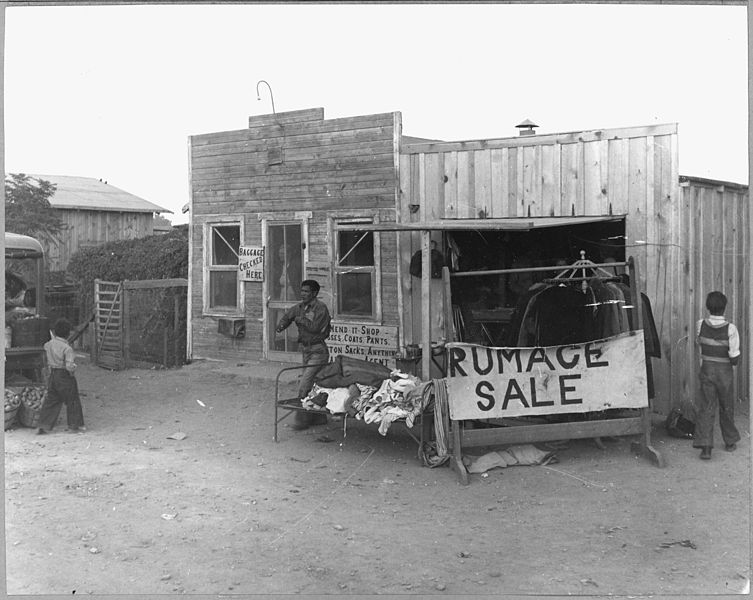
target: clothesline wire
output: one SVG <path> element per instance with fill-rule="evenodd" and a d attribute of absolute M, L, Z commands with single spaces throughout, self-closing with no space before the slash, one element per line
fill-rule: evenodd
<path fill-rule="evenodd" d="M 320 508 L 325 504 L 326 498 L 312 508 L 307 514 L 302 517 L 287 529 L 283 531 L 280 535 L 269 543 L 271 545 L 280 540 L 290 529 L 298 526 L 309 518 Z M 345 480 L 341 482 L 339 486 L 335 488 L 331 491 L 330 496 L 334 495 L 342 488 L 348 484 L 358 471 L 362 468 L 375 452 L 376 451 L 371 447 L 368 455 L 350 474 Z"/>

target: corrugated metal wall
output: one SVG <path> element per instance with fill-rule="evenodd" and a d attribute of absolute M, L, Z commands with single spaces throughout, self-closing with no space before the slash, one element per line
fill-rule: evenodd
<path fill-rule="evenodd" d="M 705 315 L 705 297 L 709 291 L 720 290 L 729 298 L 726 317 L 739 328 L 744 356 L 751 350 L 748 332 L 750 297 L 749 299 L 750 225 L 749 192 L 747 186 L 725 182 L 689 177 L 681 177 L 682 208 L 679 245 L 684 258 L 680 274 L 682 281 L 674 297 L 672 337 L 675 349 L 672 367 L 674 399 L 679 405 L 695 399 L 699 393 L 697 376 L 698 366 L 697 352 L 694 346 L 695 322 Z M 740 401 L 749 402 L 749 374 L 744 361 L 736 371 L 736 396 Z"/>
<path fill-rule="evenodd" d="M 678 243 L 680 215 L 677 133 L 676 123 L 652 126 L 461 142 L 434 142 L 405 145 L 401 149 L 399 219 L 402 223 L 449 218 L 614 215 L 626 215 L 626 256 L 635 256 L 640 268 L 640 284 L 651 300 L 661 339 L 663 359 L 654 362 L 657 406 L 667 405 L 671 399 L 670 350 L 675 342 L 670 332 L 670 321 L 677 318 L 672 291 L 680 285 Z M 406 342 L 420 335 L 420 315 L 410 305 L 416 283 L 409 277 L 402 277 L 403 296 L 406 300 Z M 412 254 L 420 247 L 419 234 L 400 234 L 401 265 L 408 265 Z"/>

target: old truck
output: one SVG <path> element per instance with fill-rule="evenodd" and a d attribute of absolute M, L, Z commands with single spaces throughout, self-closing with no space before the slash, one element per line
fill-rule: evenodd
<path fill-rule="evenodd" d="M 49 320 L 46 316 L 44 302 L 45 253 L 42 244 L 32 237 L 13 233 L 5 232 L 5 375 L 6 385 L 15 381 L 20 383 L 26 381 L 37 382 L 41 381 L 44 364 L 43 343 L 49 339 Z"/>

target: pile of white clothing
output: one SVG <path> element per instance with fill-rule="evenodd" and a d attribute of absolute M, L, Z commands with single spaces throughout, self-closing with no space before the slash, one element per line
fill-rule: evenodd
<path fill-rule="evenodd" d="M 379 388 L 357 383 L 346 388 L 323 388 L 315 384 L 309 394 L 301 401 L 304 407 L 314 410 L 322 408 L 321 394 L 327 394 L 326 409 L 334 414 L 347 413 L 367 423 L 379 423 L 379 433 L 385 436 L 392 422 L 399 419 L 405 419 L 408 427 L 412 427 L 416 417 L 423 412 L 424 407 L 423 389 L 425 385 L 417 377 L 393 369 L 389 378 L 384 380 Z"/>

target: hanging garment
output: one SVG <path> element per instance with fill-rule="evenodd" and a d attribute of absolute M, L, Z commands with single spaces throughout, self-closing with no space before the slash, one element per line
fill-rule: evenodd
<path fill-rule="evenodd" d="M 615 282 L 606 282 L 605 285 L 607 289 L 611 291 L 613 298 L 615 298 L 617 307 L 618 333 L 622 333 L 630 331 L 630 327 L 626 307 L 627 300 L 619 284 Z"/>
<path fill-rule="evenodd" d="M 594 308 L 594 333 L 598 339 L 615 336 L 623 331 L 624 320 L 621 318 L 624 311 L 624 298 L 617 287 L 601 280 L 600 278 L 595 277 L 589 280 L 589 286 L 594 294 L 596 306 Z"/>
<path fill-rule="evenodd" d="M 641 292 L 641 307 L 643 320 L 644 334 L 644 341 L 646 349 L 646 355 L 657 358 L 661 358 L 661 349 L 659 336 L 654 319 L 650 301 L 646 294 Z M 627 304 L 630 304 L 630 300 L 632 296 L 630 286 L 624 283 L 619 283 L 618 285 L 623 292 Z M 634 310 L 626 310 L 630 329 L 638 328 Z"/>
<path fill-rule="evenodd" d="M 519 341 L 526 341 L 525 346 L 551 346 L 572 344 L 590 341 L 597 338 L 594 333 L 593 305 L 596 301 L 591 291 L 585 293 L 569 285 L 555 285 L 545 289 L 532 300 L 533 304 L 531 308 L 535 320 L 534 333 L 532 338 L 525 339 L 523 329 Z"/>
<path fill-rule="evenodd" d="M 529 306 L 531 306 L 534 298 L 546 289 L 548 285 L 541 283 L 535 283 L 528 290 L 518 301 L 510 323 L 506 344 L 508 346 L 519 346 L 519 340 L 524 321 L 525 322 L 527 331 L 532 331 L 533 327 L 533 321 L 526 322 L 526 317 Z"/>

